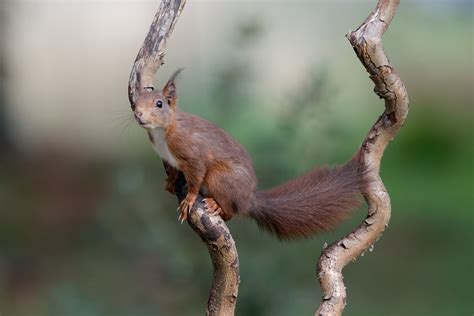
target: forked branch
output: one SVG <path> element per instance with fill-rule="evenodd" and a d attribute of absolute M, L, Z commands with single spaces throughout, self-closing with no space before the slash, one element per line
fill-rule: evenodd
<path fill-rule="evenodd" d="M 221 315 L 233 315 L 237 298 L 239 281 L 239 263 L 234 241 L 226 225 L 219 216 L 212 216 L 207 213 L 202 202 L 202 197 L 199 197 L 188 218 L 188 222 L 201 238 L 208 248 L 214 268 L 214 276 L 206 311 L 206 315 L 214 316 Z M 185 0 L 163 0 L 154 18 L 144 42 L 135 60 L 130 76 L 128 88 L 129 99 L 132 109 L 141 93 L 154 89 L 154 77 L 159 68 L 164 62 L 166 42 L 170 35 L 185 4 Z M 182 174 L 176 184 L 177 199 L 182 200 L 186 193 L 186 184 Z"/>
<path fill-rule="evenodd" d="M 368 205 L 368 217 L 354 231 L 337 242 L 323 250 L 318 265 L 318 276 L 325 294 L 316 315 L 340 315 L 345 307 L 346 297 L 345 287 L 343 281 L 342 270 L 346 265 L 372 246 L 382 234 L 388 223 L 390 216 L 390 199 L 379 175 L 380 163 L 383 153 L 389 142 L 393 139 L 404 122 L 408 112 L 408 96 L 402 81 L 391 65 L 383 51 L 381 39 L 392 19 L 399 4 L 399 0 L 379 0 L 376 8 L 356 31 L 350 32 L 347 36 L 360 60 L 366 68 L 375 84 L 375 93 L 385 100 L 385 111 L 373 126 L 362 145 L 361 158 L 370 184 L 363 193 Z M 214 265 L 214 279 L 208 302 L 207 315 L 233 315 L 238 291 L 239 279 L 239 268 L 237 252 L 231 235 L 223 221 L 218 216 L 210 216 L 204 209 L 200 196 L 188 220 L 192 228 L 197 232 L 208 247 Z M 153 78 L 163 61 L 166 42 L 183 8 L 185 0 L 163 0 L 135 62 L 129 80 L 129 99 L 132 107 L 140 94 L 153 88 Z M 186 190 L 183 176 L 177 183 L 178 200 L 184 198 Z"/>
<path fill-rule="evenodd" d="M 362 145 L 362 158 L 369 184 L 363 194 L 368 205 L 368 216 L 355 230 L 346 236 L 323 250 L 318 263 L 317 274 L 324 292 L 323 299 L 315 315 L 341 315 L 346 304 L 346 292 L 343 280 L 342 270 L 345 266 L 371 247 L 382 235 L 389 222 L 391 210 L 390 198 L 381 179 L 379 174 L 381 158 L 386 147 L 395 136 L 403 124 L 408 114 L 409 102 L 407 92 L 402 81 L 391 65 L 382 48 L 382 37 L 392 20 L 399 4 L 399 0 L 379 0 L 375 9 L 357 30 L 350 32 L 347 36 L 358 57 L 370 75 L 371 80 L 375 83 L 375 93 L 385 100 L 385 111 L 372 127 Z"/>

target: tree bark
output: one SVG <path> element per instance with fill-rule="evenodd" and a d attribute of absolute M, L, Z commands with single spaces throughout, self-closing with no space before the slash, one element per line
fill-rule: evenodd
<path fill-rule="evenodd" d="M 382 37 L 392 20 L 399 4 L 399 0 L 379 0 L 374 10 L 357 30 L 346 34 L 356 54 L 370 75 L 370 79 L 374 82 L 376 95 L 385 100 L 385 110 L 372 127 L 362 145 L 362 161 L 368 178 L 369 184 L 363 194 L 368 205 L 368 216 L 354 231 L 323 250 L 318 263 L 317 274 L 324 292 L 322 302 L 314 315 L 341 315 L 346 305 L 346 291 L 343 281 L 342 269 L 350 262 L 372 247 L 375 242 L 380 238 L 388 224 L 391 212 L 390 197 L 379 175 L 381 158 L 385 149 L 389 143 L 396 135 L 407 117 L 409 105 L 408 94 L 401 79 L 394 69 L 384 52 L 382 46 Z"/>
<path fill-rule="evenodd" d="M 128 89 L 128 94 L 130 103 L 133 108 L 138 97 L 142 92 L 150 89 L 154 89 L 154 77 L 159 68 L 164 62 L 166 43 L 173 30 L 176 23 L 184 7 L 186 0 L 163 0 L 153 20 L 147 35 L 133 65 L 129 80 Z"/>
<path fill-rule="evenodd" d="M 210 215 L 206 210 L 201 196 L 199 196 L 191 211 L 188 219 L 188 223 L 201 238 L 207 247 L 213 264 L 213 280 L 207 304 L 206 315 L 211 316 L 230 316 L 234 315 L 240 281 L 238 253 L 232 236 L 228 228 L 220 216 L 216 215 Z M 176 195 L 179 203 L 186 197 L 187 193 L 186 181 L 184 176 L 181 172 L 175 184 Z"/>
<path fill-rule="evenodd" d="M 234 314 L 240 280 L 238 255 L 233 238 L 223 220 L 218 216 L 211 216 L 205 209 L 201 196 L 199 196 L 188 218 L 188 223 L 201 238 L 208 248 L 213 265 L 214 272 L 212 285 L 209 296 L 205 315 L 213 316 L 222 315 L 230 316 Z M 154 18 L 144 42 L 135 60 L 130 76 L 128 88 L 129 100 L 132 108 L 141 93 L 154 89 L 154 77 L 159 68 L 164 62 L 166 42 L 170 35 L 185 4 L 185 0 L 163 0 Z M 176 184 L 177 199 L 181 201 L 186 195 L 187 191 L 185 177 L 181 174 Z"/>

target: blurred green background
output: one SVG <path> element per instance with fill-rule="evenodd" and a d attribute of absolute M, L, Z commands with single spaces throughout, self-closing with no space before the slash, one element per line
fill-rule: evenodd
<path fill-rule="evenodd" d="M 155 155 L 143 130 L 133 122 L 125 91 L 130 69 L 159 1 L 1 1 L 0 8 L 0 312 L 1 316 L 80 315 L 203 315 L 212 274 L 210 259 L 204 246 L 187 225 L 178 225 L 175 198 L 164 191 L 164 172 L 159 158 Z M 180 107 L 220 125 L 244 144 L 253 157 L 261 187 L 271 187 L 318 164 L 335 164 L 345 162 L 355 151 L 384 106 L 372 92 L 373 85 L 343 35 L 358 26 L 372 9 L 376 1 L 189 1 L 168 44 L 166 63 L 157 76 L 161 85 L 177 67 L 186 67 L 179 84 Z M 373 250 L 344 269 L 348 296 L 347 315 L 473 315 L 473 110 L 473 12 L 472 1 L 404 1 L 384 40 L 384 47 L 409 90 L 411 110 L 407 122 L 384 156 L 381 173 L 391 196 L 393 212 L 390 225 Z M 316 277 L 316 262 L 324 242 L 332 242 L 348 232 L 366 216 L 363 208 L 337 230 L 307 240 L 279 242 L 258 229 L 252 221 L 235 217 L 229 224 L 239 251 L 242 276 L 236 315 L 312 315 L 322 295 Z"/>

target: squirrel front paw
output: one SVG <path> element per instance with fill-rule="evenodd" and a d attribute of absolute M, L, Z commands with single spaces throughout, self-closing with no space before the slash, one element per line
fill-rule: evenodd
<path fill-rule="evenodd" d="M 174 195 L 176 194 L 176 190 L 175 179 L 170 179 L 170 177 L 169 176 L 166 180 L 165 186 L 165 190 Z"/>
<path fill-rule="evenodd" d="M 182 202 L 181 202 L 179 207 L 180 213 L 178 217 L 178 222 L 179 220 L 182 224 L 188 217 L 188 215 L 194 204 L 196 200 L 197 196 L 192 195 L 188 194 Z"/>
<path fill-rule="evenodd" d="M 170 167 L 169 166 L 170 170 L 168 173 L 168 175 L 165 182 L 165 190 L 169 192 L 174 195 L 176 194 L 176 183 L 179 177 L 179 173 L 174 168 Z"/>

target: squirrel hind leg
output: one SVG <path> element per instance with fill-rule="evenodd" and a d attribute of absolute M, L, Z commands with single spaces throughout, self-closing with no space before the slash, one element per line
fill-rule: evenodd
<path fill-rule="evenodd" d="M 204 181 L 204 184 L 208 191 L 208 195 L 204 195 L 207 197 L 212 197 L 222 210 L 221 217 L 226 221 L 232 218 L 237 213 L 244 215 L 249 208 L 252 198 L 252 192 L 257 184 L 250 177 L 242 174 L 239 170 L 231 169 L 226 170 L 218 170 L 220 172 L 215 172 L 216 170 L 210 169 Z"/>
<path fill-rule="evenodd" d="M 216 201 L 212 198 L 204 198 L 203 201 L 206 207 L 206 210 L 212 215 L 217 215 L 221 216 L 224 221 L 226 221 L 231 218 L 229 217 L 231 216 L 226 216 L 226 212 L 225 214 L 222 209 Z"/>

